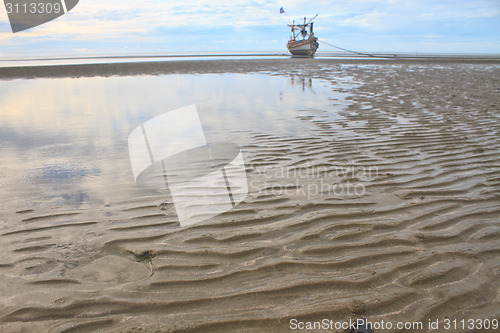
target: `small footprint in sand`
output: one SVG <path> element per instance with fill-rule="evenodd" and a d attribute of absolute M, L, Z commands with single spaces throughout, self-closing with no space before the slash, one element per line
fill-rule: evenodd
<path fill-rule="evenodd" d="M 146 262 L 150 264 L 151 266 L 151 272 L 150 277 L 152 276 L 157 268 L 153 261 L 153 258 L 157 257 L 157 252 L 153 250 L 147 250 L 139 252 L 131 251 L 132 250 L 126 250 L 130 253 L 133 254 L 135 260 L 139 262 Z"/>
<path fill-rule="evenodd" d="M 167 210 L 171 205 L 172 207 L 172 203 L 164 202 L 160 202 L 162 203 L 158 204 L 158 208 L 161 210 Z"/>

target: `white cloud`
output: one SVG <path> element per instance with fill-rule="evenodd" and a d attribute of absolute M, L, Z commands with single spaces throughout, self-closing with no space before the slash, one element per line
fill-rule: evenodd
<path fill-rule="evenodd" d="M 194 0 L 172 1 L 161 1 L 147 0 L 143 1 L 121 0 L 83 0 L 73 10 L 66 15 L 48 23 L 21 33 L 23 37 L 45 37 L 49 38 L 57 36 L 77 38 L 118 38 L 132 34 L 143 34 L 150 33 L 162 27 L 176 28 L 207 29 L 221 27 L 235 27 L 242 28 L 282 22 L 279 15 L 279 7 L 277 3 L 273 2 L 258 0 L 250 2 L 242 0 L 227 1 L 223 0 L 201 1 Z M 10 31 L 0 33 L 0 39 L 15 38 Z M 7 20 L 7 15 L 3 11 L 1 19 Z"/>
<path fill-rule="evenodd" d="M 359 30 L 374 37 L 378 34 L 389 34 L 394 32 L 413 34 L 421 23 L 433 24 L 480 19 L 500 20 L 500 2 L 496 0 L 422 0 L 418 1 L 406 0 L 361 0 L 339 1 L 319 0 L 312 2 L 300 0 L 229 0 L 140 0 L 81 0 L 79 4 L 68 14 L 41 26 L 15 34 L 11 32 L 7 25 L 3 25 L 6 30 L 0 32 L 0 47 L 7 46 L 14 50 L 17 44 L 19 52 L 35 42 L 49 44 L 55 40 L 68 40 L 74 44 L 86 42 L 86 46 L 74 45 L 74 48 L 88 48 L 90 43 L 112 41 L 126 41 L 130 43 L 153 43 L 157 40 L 168 41 L 183 36 L 187 39 L 194 40 L 203 36 L 210 38 L 209 33 L 214 32 L 214 41 L 224 39 L 229 31 L 254 31 L 256 35 L 265 31 L 265 27 L 275 27 L 288 33 L 286 26 L 287 18 L 299 20 L 304 16 L 310 17 L 319 12 L 316 22 L 316 31 L 321 32 L 324 38 L 335 37 L 339 30 L 349 32 Z M 8 19 L 4 8 L 0 12 L 0 20 L 6 23 Z M 279 15 L 279 9 L 283 5 L 287 15 Z M 431 30 L 421 34 L 434 34 Z"/>

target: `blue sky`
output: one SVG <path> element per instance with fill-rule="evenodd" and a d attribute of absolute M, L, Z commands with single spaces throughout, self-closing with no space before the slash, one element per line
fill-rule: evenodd
<path fill-rule="evenodd" d="M 346 48 L 361 51 L 467 53 L 500 53 L 500 0 L 359 0 L 329 1 L 279 0 L 275 1 L 213 0 L 80 0 L 79 4 L 67 14 L 46 24 L 15 34 L 11 32 L 5 7 L 0 7 L 0 58 L 44 56 L 102 55 L 213 52 L 250 51 L 286 51 L 285 43 L 289 37 L 288 20 L 319 14 L 315 22 L 315 34 L 324 41 Z M 323 44 L 319 51 L 336 51 Z M 286 10 L 286 15 L 278 13 L 281 6 Z"/>

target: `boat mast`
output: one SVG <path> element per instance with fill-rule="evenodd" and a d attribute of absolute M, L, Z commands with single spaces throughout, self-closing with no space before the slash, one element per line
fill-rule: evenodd
<path fill-rule="evenodd" d="M 306 21 L 306 17 L 304 17 L 304 24 L 300 26 L 302 26 L 301 33 L 303 39 L 305 39 L 307 35 L 307 29 L 306 31 L 307 26 Z"/>
<path fill-rule="evenodd" d="M 313 22 L 312 22 L 318 15 L 317 13 L 313 18 L 306 23 L 306 17 L 304 17 L 304 21 L 303 24 L 295 24 L 295 20 L 293 20 L 293 24 L 288 26 L 291 27 L 292 35 L 293 40 L 297 40 L 296 39 L 300 34 L 302 37 L 302 39 L 306 39 L 309 33 L 309 36 L 313 35 Z M 309 32 L 308 33 L 307 28 L 309 28 Z"/>

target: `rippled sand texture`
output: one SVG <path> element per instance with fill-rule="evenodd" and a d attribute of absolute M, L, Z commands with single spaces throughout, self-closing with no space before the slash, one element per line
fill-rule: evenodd
<path fill-rule="evenodd" d="M 363 63 L 317 62 L 306 60 L 280 64 L 264 62 L 251 71 L 288 76 L 292 68 L 296 77 L 329 79 L 334 84 L 347 79 L 350 83 L 337 91 L 350 93 L 347 101 L 332 100 L 332 110 L 297 110 L 297 121 L 316 129 L 313 136 L 277 136 L 272 133 L 251 133 L 252 141 L 244 147 L 251 193 L 238 207 L 203 224 L 183 229 L 178 226 L 172 201 L 146 194 L 106 207 L 41 216 L 36 210 L 18 211 L 1 226 L 1 331 L 27 331 L 84 332 L 98 329 L 105 332 L 174 331 L 184 330 L 207 332 L 233 331 L 274 332 L 288 331 L 290 318 L 305 320 L 365 318 L 375 321 L 424 321 L 440 319 L 498 318 L 500 312 L 499 291 L 500 259 L 500 67 L 494 64 L 428 63 L 397 62 Z M 346 105 L 335 118 L 329 113 L 340 104 Z M 325 186 L 320 184 L 342 184 L 344 192 Z M 349 185 L 358 185 L 357 192 L 346 192 Z M 285 167 L 288 174 L 277 173 Z"/>

